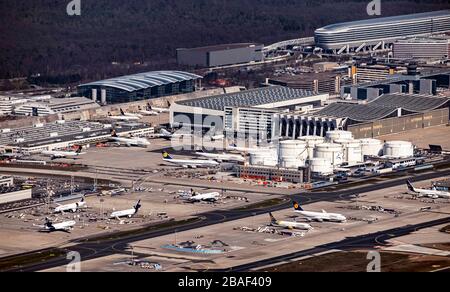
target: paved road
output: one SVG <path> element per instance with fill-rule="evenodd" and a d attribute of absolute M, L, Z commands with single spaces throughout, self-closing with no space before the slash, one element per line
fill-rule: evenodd
<path fill-rule="evenodd" d="M 234 210 L 218 210 L 197 215 L 203 219 L 186 225 L 168 228 L 161 230 L 149 231 L 145 232 L 125 238 L 115 240 L 99 242 L 74 242 L 74 246 L 70 247 L 70 251 L 79 251 L 83 260 L 89 260 L 114 254 L 125 250 L 128 244 L 134 242 L 162 236 L 179 232 L 196 229 L 203 227 L 225 222 L 237 220 L 253 216 L 281 210 L 291 208 L 291 198 L 301 202 L 305 205 L 319 201 L 331 201 L 344 199 L 356 194 L 364 193 L 383 189 L 404 184 L 406 179 L 391 180 L 348 190 L 336 191 L 306 193 L 299 195 L 289 196 L 285 203 L 276 206 L 255 210 L 238 211 Z M 38 271 L 66 265 L 68 262 L 64 257 L 26 267 L 10 269 L 12 271 Z M 450 175 L 450 170 L 444 170 L 414 176 L 414 181 L 427 180 Z M 363 237 L 354 240 L 370 241 L 372 235 L 367 235 L 367 238 Z M 27 254 L 32 255 L 41 251 L 36 251 Z M 410 229 L 404 227 L 406 231 Z M 399 229 L 398 234 L 402 234 Z M 314 253 L 314 250 L 309 251 Z M 337 242 L 336 245 L 340 246 Z"/>
<path fill-rule="evenodd" d="M 268 259 L 234 267 L 226 270 L 209 270 L 215 272 L 243 272 L 256 269 L 270 265 L 276 264 L 285 261 L 292 260 L 330 250 L 336 249 L 357 248 L 355 247 L 364 248 L 372 248 L 375 246 L 387 246 L 389 245 L 387 241 L 392 238 L 403 236 L 422 229 L 440 225 L 450 223 L 450 217 L 440 219 L 413 225 L 409 225 L 388 230 L 385 230 L 374 233 L 353 237 L 347 238 L 341 241 L 330 243 L 312 248 L 312 249 L 305 250 Z"/>

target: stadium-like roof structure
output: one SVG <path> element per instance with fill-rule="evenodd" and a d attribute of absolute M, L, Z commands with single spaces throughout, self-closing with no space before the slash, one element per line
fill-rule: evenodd
<path fill-rule="evenodd" d="M 110 87 L 115 88 L 129 92 L 151 88 L 152 87 L 165 85 L 173 83 L 194 80 L 203 78 L 200 76 L 192 73 L 179 71 L 156 71 L 152 72 L 148 72 L 108 79 L 80 85 L 79 87 L 94 86 Z"/>
<path fill-rule="evenodd" d="M 355 21 L 339 23 L 329 25 L 318 29 L 317 32 L 327 32 L 340 31 L 350 29 L 365 28 L 369 26 L 384 25 L 389 24 L 404 23 L 410 21 L 415 21 L 423 19 L 427 19 L 435 17 L 448 16 L 450 15 L 450 10 L 443 10 L 439 11 L 436 11 L 420 13 L 404 15 L 385 17 Z"/>
<path fill-rule="evenodd" d="M 397 94 L 387 94 L 382 96 L 367 104 L 341 103 L 334 103 L 319 111 L 316 115 L 343 118 L 347 118 L 359 122 L 365 122 L 378 120 L 396 115 L 399 109 L 401 109 L 411 113 L 420 113 L 429 111 L 447 106 L 450 104 L 450 99 L 421 95 Z"/>
<path fill-rule="evenodd" d="M 187 106 L 213 110 L 222 111 L 227 107 L 251 107 L 292 100 L 317 95 L 317 93 L 310 91 L 279 86 L 275 86 L 273 87 L 259 88 L 241 92 L 215 96 L 191 100 L 177 102 L 177 104 Z"/>

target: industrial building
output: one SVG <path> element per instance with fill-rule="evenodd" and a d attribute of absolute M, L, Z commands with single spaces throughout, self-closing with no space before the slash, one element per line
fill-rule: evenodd
<path fill-rule="evenodd" d="M 230 44 L 193 48 L 188 49 L 184 48 L 177 49 L 177 57 L 178 65 L 197 67 L 214 67 L 238 64 L 254 62 L 260 62 L 264 60 L 264 55 L 262 51 L 264 47 L 264 44 L 248 43 L 238 43 L 236 44 Z"/>
<path fill-rule="evenodd" d="M 1 176 L 0 174 L 0 187 L 9 187 L 13 186 L 14 182 L 13 177 L 9 176 Z"/>
<path fill-rule="evenodd" d="M 0 204 L 5 204 L 19 201 L 31 199 L 32 197 L 32 190 L 30 189 L 23 190 L 19 187 L 15 187 L 14 185 L 14 181 L 13 177 L 7 176 L 0 176 Z"/>
<path fill-rule="evenodd" d="M 410 59 L 433 60 L 446 60 L 450 58 L 450 36 L 439 36 L 441 37 L 418 38 L 414 38 L 396 41 L 393 46 L 393 57 L 396 59 Z"/>
<path fill-rule="evenodd" d="M 308 168 L 292 169 L 275 167 L 252 165 L 248 166 L 244 166 L 238 165 L 236 168 L 236 175 L 243 179 L 249 179 L 265 181 L 277 181 L 282 182 L 303 183 L 307 183 L 311 181 L 308 175 Z"/>
<path fill-rule="evenodd" d="M 107 141 L 111 135 L 113 125 L 98 122 L 70 121 L 60 120 L 54 123 L 42 124 L 37 124 L 33 126 L 13 129 L 0 129 L 0 153 L 17 153 L 30 154 L 39 153 L 43 151 L 67 148 L 76 145 L 86 145 L 94 143 Z M 118 135 L 125 136 L 131 135 L 136 136 L 143 136 L 155 133 L 153 128 L 140 123 L 119 123 L 113 126 Z"/>
<path fill-rule="evenodd" d="M 355 138 L 371 138 L 383 135 L 402 132 L 408 130 L 448 124 L 449 120 L 449 112 L 450 100 L 446 98 L 442 98 L 431 96 L 403 94 L 385 94 L 369 103 L 362 104 L 356 103 L 340 102 L 334 103 L 313 114 L 304 115 L 292 114 L 279 114 L 279 132 L 281 137 L 288 137 L 294 139 L 304 136 L 312 135 L 323 136 L 330 130 L 346 130 L 352 132 Z"/>
<path fill-rule="evenodd" d="M 407 69 L 405 68 L 397 67 L 382 65 L 361 65 L 357 66 L 352 66 L 351 73 L 355 83 L 363 83 L 381 81 L 389 78 L 395 75 L 399 74 L 406 73 Z"/>
<path fill-rule="evenodd" d="M 386 49 L 397 40 L 402 38 L 428 35 L 450 31 L 450 10 L 438 11 L 372 19 L 334 24 L 326 26 L 315 31 L 315 41 L 317 46 L 327 51 L 331 51 L 337 54 L 363 51 L 370 50 Z"/>
<path fill-rule="evenodd" d="M 60 114 L 60 115 L 87 110 L 95 109 L 100 107 L 97 103 L 87 98 L 83 97 L 73 97 L 69 98 L 52 98 L 48 100 L 39 102 L 33 102 L 25 103 L 15 107 L 13 110 L 14 115 L 27 116 L 46 116 L 56 114 Z"/>
<path fill-rule="evenodd" d="M 278 86 L 274 86 L 255 89 L 234 93 L 177 102 L 171 105 L 170 114 L 170 122 L 173 127 L 178 127 L 180 126 L 196 128 L 210 128 L 214 126 L 218 130 L 224 130 L 224 121 L 225 109 L 236 108 L 280 109 L 293 109 L 297 106 L 302 105 L 313 105 L 320 106 L 329 98 L 329 94 L 320 94 L 309 91 Z M 235 125 L 235 122 L 228 120 L 228 125 Z"/>
<path fill-rule="evenodd" d="M 383 94 L 400 93 L 430 95 L 436 95 L 438 88 L 450 89 L 450 69 L 445 69 L 423 70 L 420 72 L 417 71 L 417 65 L 409 65 L 406 74 L 401 74 L 389 75 L 388 78 L 377 81 L 361 83 L 353 85 L 346 85 L 341 88 L 341 96 L 344 97 L 348 96 L 357 100 L 370 100 L 378 97 Z"/>
<path fill-rule="evenodd" d="M 176 71 L 155 71 L 130 75 L 84 84 L 78 86 L 78 95 L 87 97 L 103 105 L 110 104 L 124 103 L 150 99 L 179 94 L 194 92 L 200 86 L 202 77 L 198 75 L 186 72 Z"/>
<path fill-rule="evenodd" d="M 336 72 L 323 72 L 319 73 L 312 73 L 300 74 L 293 76 L 286 76 L 269 78 L 266 83 L 270 85 L 274 85 L 285 86 L 290 88 L 307 90 L 315 92 L 323 93 L 327 93 L 333 95 L 340 94 L 342 86 L 352 84 L 352 81 L 344 74 Z"/>
<path fill-rule="evenodd" d="M 384 142 L 373 138 L 355 139 L 353 132 L 341 130 L 326 131 L 325 137 L 315 136 L 306 136 L 295 139 L 283 140 L 264 151 L 249 151 L 249 165 L 239 166 L 237 173 L 241 178 L 261 180 L 287 181 L 298 183 L 309 182 L 311 178 L 322 178 L 329 177 L 337 173 L 349 174 L 352 170 L 356 171 L 362 166 L 376 162 L 382 162 L 383 166 L 377 163 L 378 168 L 392 168 L 383 171 L 389 172 L 401 167 L 414 166 L 420 159 L 414 157 L 416 147 L 409 141 L 392 141 Z"/>

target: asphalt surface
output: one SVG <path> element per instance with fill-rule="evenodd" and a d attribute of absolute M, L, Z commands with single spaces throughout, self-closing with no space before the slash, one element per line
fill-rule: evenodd
<path fill-rule="evenodd" d="M 286 202 L 276 206 L 254 210 L 221 210 L 204 213 L 197 216 L 203 220 L 180 226 L 145 232 L 124 238 L 107 241 L 93 242 L 85 242 L 75 241 L 70 251 L 78 251 L 84 261 L 98 258 L 124 252 L 130 243 L 171 234 L 195 229 L 225 222 L 237 220 L 253 216 L 286 209 L 291 208 L 291 200 L 295 200 L 300 202 L 304 205 L 319 201 L 332 201 L 345 199 L 357 194 L 375 191 L 404 184 L 407 178 L 399 180 L 389 180 L 352 189 L 335 191 L 325 191 L 306 193 L 290 196 Z M 335 248 L 349 245 L 344 241 L 289 255 L 282 257 L 238 267 L 231 271 L 244 271 L 253 268 L 263 266 L 276 261 L 281 261 L 290 257 L 296 258 L 302 256 L 315 253 L 319 250 Z M 22 267 L 17 267 L 9 269 L 8 271 L 17 271 L 28 272 L 44 270 L 69 264 L 69 260 L 62 258 L 58 258 Z M 411 226 L 407 226 L 389 231 L 382 231 L 377 237 L 387 234 L 395 234 L 402 235 L 418 228 L 426 228 L 429 224 L 438 225 L 437 223 L 430 222 Z M 410 180 L 415 181 L 421 181 L 450 175 L 450 170 L 444 170 L 421 174 L 417 174 Z M 353 239 L 354 243 L 360 243 L 366 245 L 373 244 L 374 234 L 364 235 Z M 30 255 L 34 255 L 46 250 L 42 250 L 19 255 L 18 256 Z M 439 223 L 440 224 L 448 222 L 448 221 Z"/>
<path fill-rule="evenodd" d="M 312 248 L 312 249 L 305 250 L 272 258 L 243 265 L 224 270 L 209 270 L 212 272 L 243 272 L 260 268 L 289 260 L 293 260 L 298 258 L 315 254 L 329 250 L 337 249 L 356 248 L 372 248 L 375 246 L 391 246 L 387 241 L 392 238 L 403 236 L 422 229 L 440 225 L 450 223 L 450 217 L 442 219 L 396 228 L 359 236 L 347 238 L 341 241 L 330 243 Z"/>

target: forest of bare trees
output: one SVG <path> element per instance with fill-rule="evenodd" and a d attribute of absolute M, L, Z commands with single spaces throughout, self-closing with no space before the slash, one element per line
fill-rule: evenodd
<path fill-rule="evenodd" d="M 70 76 L 71 81 L 75 75 L 82 80 L 97 79 L 122 74 L 140 71 L 174 67 L 175 49 L 179 47 L 190 47 L 224 43 L 253 41 L 268 44 L 281 40 L 306 36 L 312 36 L 316 28 L 332 23 L 367 18 L 366 9 L 369 0 L 166 0 L 82 0 L 82 16 L 68 16 L 65 11 L 69 0 L 4 0 L 0 11 L 0 79 L 35 75 L 48 76 L 59 82 L 64 82 L 64 76 Z M 442 1 L 382 0 L 382 16 L 386 16 L 450 8 L 447 0 Z"/>

